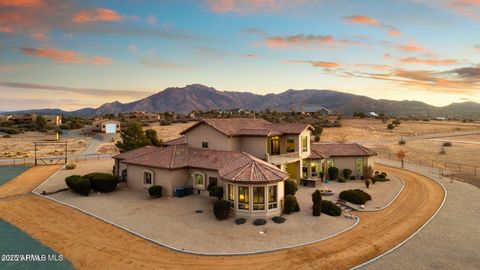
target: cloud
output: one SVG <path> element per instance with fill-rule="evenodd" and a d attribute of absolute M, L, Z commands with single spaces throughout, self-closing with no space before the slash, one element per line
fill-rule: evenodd
<path fill-rule="evenodd" d="M 98 8 L 91 10 L 84 10 L 77 13 L 73 16 L 72 21 L 79 24 L 95 22 L 100 21 L 112 22 L 116 22 L 122 20 L 122 16 L 118 13 L 117 12 L 110 9 Z"/>
<path fill-rule="evenodd" d="M 266 43 L 267 47 L 272 48 L 286 48 L 292 46 L 296 46 L 307 47 L 311 46 L 316 47 L 328 46 L 332 47 L 335 46 L 336 42 L 335 38 L 330 35 L 307 35 L 299 34 L 301 35 L 283 36 L 272 36 L 266 38 Z"/>
<path fill-rule="evenodd" d="M 256 54 L 245 54 L 244 57 L 246 58 L 250 58 L 254 59 L 258 57 Z"/>
<path fill-rule="evenodd" d="M 253 27 L 248 28 L 244 29 L 244 32 L 248 34 L 252 35 L 267 36 L 267 33 L 263 30 L 259 28 Z"/>
<path fill-rule="evenodd" d="M 0 0 L 0 7 L 7 7 L 24 8 L 28 8 L 39 7 L 45 4 L 45 1 L 43 0 Z"/>
<path fill-rule="evenodd" d="M 313 66 L 314 67 L 319 67 L 327 69 L 340 67 L 341 65 L 341 64 L 337 62 L 323 61 L 316 61 L 298 60 L 286 60 L 285 63 L 292 63 L 309 64 Z"/>
<path fill-rule="evenodd" d="M 398 47 L 400 50 L 407 51 L 415 51 L 419 52 L 423 51 L 427 51 L 427 49 L 419 45 L 415 42 L 412 41 L 407 43 L 398 45 Z"/>
<path fill-rule="evenodd" d="M 129 46 L 128 44 L 128 49 L 131 53 L 135 54 L 139 52 L 139 50 L 138 46 L 134 44 L 130 44 Z"/>
<path fill-rule="evenodd" d="M 47 31 L 44 31 L 38 30 L 31 33 L 30 36 L 33 40 L 43 42 L 48 40 L 48 38 Z"/>
<path fill-rule="evenodd" d="M 24 55 L 36 57 L 45 58 L 58 62 L 69 63 L 83 64 L 87 64 L 102 65 L 111 64 L 111 60 L 107 58 L 99 56 L 90 57 L 73 51 L 67 51 L 54 48 L 24 48 L 26 47 L 20 49 Z"/>
<path fill-rule="evenodd" d="M 454 59 L 421 59 L 413 57 L 408 57 L 410 58 L 402 58 L 401 57 L 400 62 L 408 64 L 420 64 L 436 66 L 455 65 L 459 64 L 459 61 L 458 61 Z"/>
<path fill-rule="evenodd" d="M 386 30 L 388 35 L 394 36 L 398 36 L 402 34 L 400 30 L 398 28 L 382 23 L 376 19 L 365 15 L 353 15 L 351 16 L 343 17 L 347 22 L 355 24 L 363 24 L 365 25 L 377 27 Z"/>
<path fill-rule="evenodd" d="M 453 74 L 458 77 L 463 78 L 467 78 L 480 80 L 480 66 L 476 66 L 478 67 L 467 67 L 456 69 L 454 69 L 443 73 L 452 74 Z"/>
<path fill-rule="evenodd" d="M 80 94 L 99 97 L 110 97 L 120 95 L 118 96 L 131 97 L 139 97 L 149 95 L 153 92 L 130 90 L 122 90 L 118 89 L 112 90 L 92 88 L 79 88 L 60 86 L 45 85 L 41 84 L 23 83 L 11 82 L 1 81 L 0 86 L 19 89 L 27 89 L 34 90 L 32 89 L 41 90 L 47 90 L 49 91 Z"/>
<path fill-rule="evenodd" d="M 478 44 L 474 46 L 474 50 L 475 49 L 478 51 L 480 51 L 480 44 Z"/>
<path fill-rule="evenodd" d="M 156 25 L 157 23 L 157 18 L 155 16 L 151 15 L 152 16 L 148 16 L 146 20 L 147 20 L 147 22 L 151 25 Z"/>
<path fill-rule="evenodd" d="M 479 20 L 480 20 L 480 0 L 449 0 L 448 3 L 447 8 L 453 9 L 454 10 L 458 13 L 464 16 L 473 18 Z"/>
<path fill-rule="evenodd" d="M 245 14 L 261 12 L 272 12 L 286 9 L 291 8 L 295 6 L 303 4 L 306 0 L 206 0 L 206 5 L 209 10 L 215 13 L 236 13 Z"/>
<path fill-rule="evenodd" d="M 0 26 L 0 32 L 3 33 L 13 33 L 14 31 L 14 29 L 10 26 Z"/>

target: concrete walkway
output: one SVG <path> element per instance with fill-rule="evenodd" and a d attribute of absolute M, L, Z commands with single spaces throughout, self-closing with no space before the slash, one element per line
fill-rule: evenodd
<path fill-rule="evenodd" d="M 448 195 L 444 206 L 437 216 L 421 231 L 414 237 L 396 250 L 378 260 L 367 265 L 361 269 L 468 269 L 479 269 L 480 263 L 480 203 L 480 189 L 467 183 L 456 181 L 452 183 L 450 179 L 438 176 L 434 169 L 416 165 L 406 164 L 406 168 L 427 175 L 436 179 L 446 187 Z M 399 162 L 387 160 L 376 160 L 380 164 L 400 167 Z"/>

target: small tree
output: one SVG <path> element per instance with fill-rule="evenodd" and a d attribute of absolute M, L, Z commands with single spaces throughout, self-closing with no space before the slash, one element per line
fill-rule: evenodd
<path fill-rule="evenodd" d="M 395 154 L 397 158 L 401 161 L 401 167 L 404 168 L 404 160 L 406 156 L 407 152 L 403 150 L 400 150 L 395 153 Z"/>
<path fill-rule="evenodd" d="M 35 122 L 35 126 L 37 130 L 42 131 L 46 130 L 47 126 L 47 122 L 45 118 L 41 115 L 40 115 L 36 118 Z"/>
<path fill-rule="evenodd" d="M 317 189 L 313 194 L 312 192 L 312 196 L 313 208 L 312 206 L 313 212 L 313 216 L 320 216 L 321 212 L 321 207 L 322 199 L 321 192 Z"/>
<path fill-rule="evenodd" d="M 162 141 L 162 140 L 158 138 L 157 133 L 157 131 L 152 129 L 147 129 L 145 132 L 146 137 L 150 140 L 151 144 L 155 146 L 161 146 L 163 142 Z"/>
<path fill-rule="evenodd" d="M 121 131 L 121 137 L 122 141 L 117 142 L 116 145 L 121 151 L 127 151 L 142 147 L 144 146 L 151 145 L 150 139 L 146 136 L 141 124 L 137 122 L 128 123 L 127 129 Z"/>
<path fill-rule="evenodd" d="M 365 165 L 363 168 L 363 178 L 366 180 L 368 180 L 372 178 L 373 176 L 374 171 L 372 167 L 373 166 Z"/>
<path fill-rule="evenodd" d="M 284 182 L 284 192 L 285 196 L 290 195 L 295 195 L 298 189 L 298 185 L 295 180 L 291 179 L 289 179 Z"/>

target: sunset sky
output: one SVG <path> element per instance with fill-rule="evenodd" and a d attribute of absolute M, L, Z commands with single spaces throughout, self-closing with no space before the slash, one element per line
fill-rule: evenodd
<path fill-rule="evenodd" d="M 251 92 L 261 94 L 282 92 L 289 89 L 329 89 L 363 95 L 378 99 L 417 100 L 438 106 L 467 101 L 480 102 L 480 0 L 398 0 L 386 1 L 258 0 L 181 0 L 81 1 L 29 0 L 0 0 L 0 111 L 40 108 L 58 108 L 69 110 L 96 106 L 117 100 L 127 102 L 142 98 L 168 87 L 200 83 L 222 90 Z"/>

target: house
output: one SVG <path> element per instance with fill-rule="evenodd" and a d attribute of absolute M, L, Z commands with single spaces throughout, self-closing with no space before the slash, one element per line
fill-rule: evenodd
<path fill-rule="evenodd" d="M 224 197 L 231 205 L 237 217 L 260 218 L 273 217 L 282 213 L 284 197 L 284 181 L 289 178 L 299 181 L 303 178 L 318 177 L 318 172 L 327 165 L 354 168 L 360 163 L 357 158 L 364 160 L 374 153 L 363 147 L 356 145 L 347 147 L 329 144 L 319 145 L 310 143 L 311 132 L 315 129 L 308 124 L 296 123 L 271 123 L 263 119 L 249 118 L 229 118 L 225 119 L 203 119 L 181 133 L 182 137 L 164 143 L 162 147 L 147 146 L 114 156 L 115 161 L 114 172 L 120 179 L 126 181 L 128 188 L 144 190 L 154 185 L 162 185 L 164 195 L 173 196 L 177 187 L 192 187 L 195 194 L 208 195 L 208 187 L 214 185 L 223 187 Z"/>
<path fill-rule="evenodd" d="M 36 120 L 37 116 L 36 114 L 24 114 L 22 115 L 12 115 L 10 118 L 10 120 L 17 122 L 34 122 Z"/>
<path fill-rule="evenodd" d="M 93 121 L 92 126 L 91 128 L 92 132 L 105 133 L 110 134 L 119 133 L 121 129 L 120 122 L 115 120 L 104 119 L 101 119 Z"/>
<path fill-rule="evenodd" d="M 359 179 L 363 174 L 363 166 L 373 166 L 374 164 L 373 157 L 377 155 L 375 152 L 365 147 L 355 143 L 312 143 L 311 148 L 311 155 L 303 161 L 302 168 L 302 178 L 307 179 L 311 179 L 320 178 L 321 175 L 326 175 L 329 167 L 337 167 L 341 177 L 344 169 L 349 169 L 352 171 L 352 175 Z"/>
<path fill-rule="evenodd" d="M 10 115 L 0 115 L 0 122 L 6 122 L 10 120 L 12 116 Z"/>
<path fill-rule="evenodd" d="M 62 117 L 57 115 L 45 115 L 43 116 L 47 122 L 47 125 L 52 126 L 60 126 L 62 123 Z"/>

